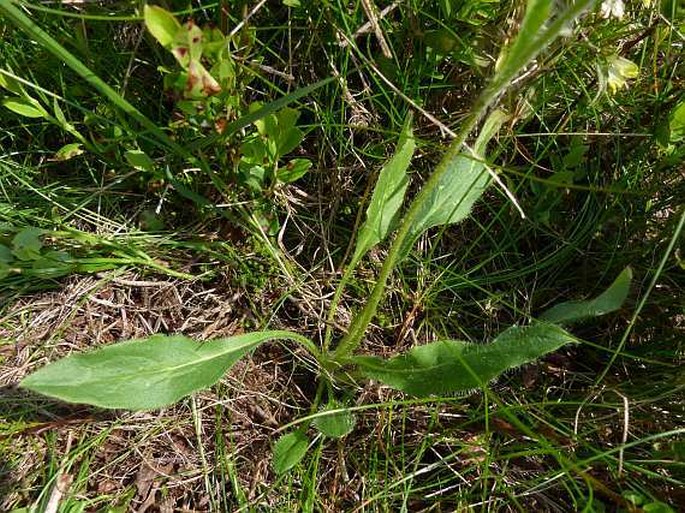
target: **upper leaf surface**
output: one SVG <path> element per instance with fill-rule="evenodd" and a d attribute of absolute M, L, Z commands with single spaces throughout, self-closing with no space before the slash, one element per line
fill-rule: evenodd
<path fill-rule="evenodd" d="M 177 34 L 181 28 L 180 24 L 172 14 L 159 6 L 155 6 L 145 5 L 144 10 L 144 18 L 146 27 L 162 46 L 170 48 Z"/>
<path fill-rule="evenodd" d="M 556 305 L 543 313 L 539 319 L 549 322 L 558 323 L 570 322 L 587 318 L 600 316 L 615 311 L 619 309 L 625 301 L 629 293 L 632 276 L 632 271 L 630 267 L 626 267 L 610 286 L 601 294 L 593 299 L 585 301 L 574 301 L 566 302 Z"/>
<path fill-rule="evenodd" d="M 481 387 L 488 382 L 507 370 L 523 365 L 576 340 L 573 336 L 557 326 L 550 324 L 538 323 L 527 327 L 511 327 L 498 336 L 492 343 L 483 345 L 451 340 L 436 342 L 414 348 L 405 354 L 386 360 L 376 357 L 357 357 L 352 360 L 366 377 L 377 380 L 394 388 L 413 395 L 420 396 L 466 391 Z"/>
<path fill-rule="evenodd" d="M 196 391 L 213 385 L 241 357 L 264 341 L 280 338 L 290 338 L 290 333 L 283 331 L 266 331 L 199 343 L 180 335 L 172 336 L 156 335 L 149 338 L 111 345 L 88 353 L 73 355 L 50 364 L 25 378 L 19 386 L 39 393 L 68 402 L 83 403 L 108 408 L 119 408 L 135 410 L 148 410 L 168 405 Z"/>
<path fill-rule="evenodd" d="M 367 219 L 360 229 L 352 262 L 357 261 L 370 249 L 376 244 L 384 240 L 395 226 L 397 215 L 402 205 L 408 184 L 408 178 L 406 173 L 416 147 L 412 132 L 410 116 L 405 123 L 401 136 L 394 154 L 381 170 L 367 212 Z"/>

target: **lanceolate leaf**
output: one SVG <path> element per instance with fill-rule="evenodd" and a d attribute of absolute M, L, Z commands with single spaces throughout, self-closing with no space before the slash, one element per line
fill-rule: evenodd
<path fill-rule="evenodd" d="M 291 469 L 301 461 L 307 452 L 309 441 L 305 432 L 300 430 L 284 435 L 276 442 L 274 447 L 273 462 L 274 469 L 277 474 L 282 474 Z"/>
<path fill-rule="evenodd" d="M 382 168 L 367 211 L 367 219 L 360 229 L 355 251 L 353 258 L 353 263 L 358 261 L 369 249 L 386 238 L 395 225 L 398 213 L 403 203 L 408 181 L 406 172 L 414 152 L 415 146 L 411 125 L 411 114 L 406 121 L 394 155 Z"/>
<path fill-rule="evenodd" d="M 355 417 L 351 411 L 336 403 L 331 403 L 326 409 L 321 412 L 321 416 L 316 417 L 312 423 L 316 429 L 326 436 L 333 438 L 342 438 L 351 432 L 354 428 L 356 421 Z"/>
<path fill-rule="evenodd" d="M 144 10 L 144 18 L 146 27 L 162 46 L 170 48 L 177 34 L 181 28 L 180 24 L 172 14 L 159 6 L 155 6 L 145 5 Z"/>
<path fill-rule="evenodd" d="M 507 117 L 502 111 L 497 110 L 490 115 L 484 124 L 480 134 L 475 143 L 473 155 L 462 153 L 457 154 L 448 165 L 448 171 L 442 175 L 439 183 L 431 189 L 430 194 L 422 204 L 417 217 L 411 229 L 410 243 L 423 232 L 432 227 L 460 222 L 468 216 L 474 204 L 481 196 L 491 181 L 491 176 L 483 160 L 487 144 L 497 133 Z"/>
<path fill-rule="evenodd" d="M 3 105 L 10 110 L 20 115 L 30 118 L 42 118 L 46 117 L 46 113 L 36 101 L 35 103 L 22 98 L 23 99 L 8 99 L 3 101 Z"/>
<path fill-rule="evenodd" d="M 212 386 L 241 357 L 265 341 L 275 339 L 290 339 L 298 337 L 286 331 L 268 331 L 241 335 L 199 343 L 180 335 L 172 336 L 156 335 L 146 339 L 136 340 L 108 346 L 88 353 L 73 355 L 50 364 L 25 378 L 19 386 L 38 393 L 69 402 L 82 403 L 108 408 L 139 410 L 155 409 L 172 403 L 194 392 Z"/>
<path fill-rule="evenodd" d="M 575 321 L 587 318 L 600 316 L 617 310 L 622 306 L 629 293 L 632 276 L 632 271 L 630 267 L 626 267 L 611 285 L 601 294 L 593 299 L 585 301 L 574 301 L 566 302 L 556 305 L 543 313 L 540 317 L 544 321 L 556 323 L 562 323 Z"/>
<path fill-rule="evenodd" d="M 527 327 L 512 327 L 503 332 L 491 343 L 482 345 L 450 340 L 432 343 L 414 348 L 404 355 L 385 360 L 375 357 L 356 357 L 351 360 L 367 378 L 374 379 L 401 391 L 417 396 L 469 391 L 480 387 L 509 369 L 523 365 L 576 340 L 572 335 L 555 325 L 543 323 L 537 323 Z"/>

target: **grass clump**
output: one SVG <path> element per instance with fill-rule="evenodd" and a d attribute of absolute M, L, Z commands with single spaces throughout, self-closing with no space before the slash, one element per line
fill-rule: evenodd
<path fill-rule="evenodd" d="M 2 49 L 3 106 L 0 219 L 3 308 L 0 323 L 0 375 L 8 389 L 2 407 L 4 456 L 1 508 L 10 511 L 56 503 L 63 509 L 183 508 L 201 510 L 404 510 L 678 511 L 682 498 L 682 378 L 683 278 L 681 250 L 683 223 L 681 48 L 683 17 L 676 3 L 642 4 L 588 6 L 572 24 L 547 2 L 417 2 L 314 5 L 303 1 L 239 6 L 232 3 L 150 6 L 90 4 L 83 8 L 2 4 L 3 30 L 24 30 Z M 259 347 L 212 388 L 152 413 L 111 412 L 50 401 L 14 388 L 20 380 L 50 360 L 126 340 L 169 334 L 176 340 L 231 340 L 249 330 L 295 330 L 310 342 Z M 488 383 L 510 364 L 480 379 L 471 362 L 460 373 L 475 393 L 465 396 L 431 388 L 426 399 L 402 394 L 362 379 L 372 377 L 411 393 L 424 385 L 393 373 L 409 359 L 429 376 L 434 365 L 489 352 L 479 344 L 547 317 L 561 323 L 600 310 L 608 315 L 574 324 L 574 344 Z M 467 206 L 444 193 L 475 169 L 484 182 Z M 606 310 L 602 292 L 630 265 L 634 283 Z M 413 155 L 389 181 L 391 149 L 411 137 Z M 375 182 L 398 186 L 397 203 L 374 191 Z M 497 106 L 504 114 L 490 134 L 485 128 Z M 421 210 L 429 196 L 446 209 Z M 446 157 L 443 138 L 457 135 Z M 216 342 L 187 346 L 209 352 Z M 151 30 L 151 12 L 164 18 Z M 539 37 L 553 27 L 562 37 Z"/>

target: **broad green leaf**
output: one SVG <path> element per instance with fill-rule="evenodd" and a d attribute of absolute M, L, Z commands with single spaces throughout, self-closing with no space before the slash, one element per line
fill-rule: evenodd
<path fill-rule="evenodd" d="M 412 158 L 415 148 L 415 142 L 412 131 L 412 117 L 410 113 L 405 123 L 394 154 L 381 170 L 366 213 L 366 220 L 359 230 L 352 266 L 369 250 L 375 245 L 384 240 L 395 227 L 409 181 L 406 173 Z"/>
<path fill-rule="evenodd" d="M 133 167 L 139 170 L 148 171 L 153 171 L 155 166 L 153 161 L 145 152 L 138 150 L 130 150 L 125 152 L 124 156 L 129 164 Z"/>
<path fill-rule="evenodd" d="M 629 293 L 632 276 L 632 271 L 630 267 L 626 267 L 610 286 L 601 294 L 593 299 L 585 301 L 574 301 L 566 302 L 556 305 L 543 313 L 540 317 L 541 320 L 554 323 L 564 323 L 603 315 L 618 310 L 622 305 L 626 299 Z"/>
<path fill-rule="evenodd" d="M 42 107 L 38 104 L 25 99 L 5 99 L 2 103 L 5 107 L 17 114 L 30 118 L 45 118 L 47 114 Z"/>
<path fill-rule="evenodd" d="M 411 229 L 411 236 L 408 240 L 412 243 L 421 233 L 432 227 L 460 222 L 468 216 L 474 204 L 482 195 L 491 182 L 491 176 L 483 161 L 486 148 L 489 142 L 497 133 L 507 117 L 502 111 L 496 110 L 488 117 L 474 145 L 473 155 L 457 154 L 448 164 L 448 171 L 442 174 L 440 181 L 432 190 L 422 205 Z"/>
<path fill-rule="evenodd" d="M 57 151 L 55 155 L 55 159 L 59 161 L 65 161 L 77 156 L 83 154 L 84 151 L 80 143 L 71 143 L 64 146 Z"/>
<path fill-rule="evenodd" d="M 14 257 L 11 250 L 6 246 L 4 244 L 0 244 L 0 262 L 3 263 L 9 263 L 13 261 Z"/>
<path fill-rule="evenodd" d="M 331 438 L 342 438 L 351 432 L 354 428 L 356 421 L 355 417 L 349 410 L 345 409 L 340 405 L 334 402 L 328 405 L 326 409 L 320 412 L 321 416 L 316 417 L 312 422 L 313 426 L 323 434 Z"/>
<path fill-rule="evenodd" d="M 12 241 L 12 252 L 17 259 L 27 261 L 39 258 L 41 249 L 43 245 L 39 237 L 45 232 L 40 228 L 30 228 L 26 228 L 18 232 L 14 237 Z"/>
<path fill-rule="evenodd" d="M 313 163 L 307 159 L 293 159 L 287 163 L 284 167 L 278 168 L 277 175 L 278 180 L 284 183 L 292 183 L 304 176 L 310 168 Z"/>
<path fill-rule="evenodd" d="M 181 28 L 180 24 L 172 14 L 159 6 L 155 6 L 145 5 L 144 10 L 144 16 L 145 24 L 148 30 L 163 47 L 170 48 L 177 34 Z"/>
<path fill-rule="evenodd" d="M 306 454 L 309 444 L 309 440 L 306 434 L 303 430 L 298 430 L 284 435 L 277 441 L 274 447 L 273 464 L 275 472 L 280 475 L 288 471 L 300 462 Z"/>
<path fill-rule="evenodd" d="M 411 232 L 414 238 L 430 228 L 441 225 L 458 223 L 468 216 L 474 204 L 481 196 L 491 182 L 491 178 L 484 164 L 475 157 L 469 157 L 463 154 L 458 154 L 448 163 L 450 170 L 443 174 L 440 181 L 422 205 Z"/>
<path fill-rule="evenodd" d="M 669 117 L 669 142 L 675 143 L 685 139 L 685 101 L 681 101 L 672 111 Z"/>
<path fill-rule="evenodd" d="M 461 341 L 448 340 L 431 343 L 411 349 L 408 353 L 386 360 L 376 357 L 356 357 L 351 360 L 367 378 L 374 379 L 401 391 L 417 396 L 469 391 L 481 387 L 507 370 L 529 363 L 565 345 L 577 341 L 574 337 L 559 327 L 551 324 L 537 323 L 527 327 L 511 327 L 501 334 L 490 344 L 473 344 Z"/>
<path fill-rule="evenodd" d="M 87 353 L 72 355 L 48 365 L 25 378 L 21 383 L 20 387 L 51 397 L 73 403 L 83 403 L 106 408 L 120 408 L 134 410 L 149 410 L 169 405 L 194 392 L 212 386 L 241 357 L 267 340 L 294 338 L 293 334 L 286 331 L 264 331 L 199 343 L 180 335 L 169 336 L 159 335 L 108 346 Z"/>
<path fill-rule="evenodd" d="M 25 93 L 23 87 L 19 81 L 10 76 L 0 72 L 0 87 L 5 89 L 15 94 L 20 95 L 24 95 Z"/>

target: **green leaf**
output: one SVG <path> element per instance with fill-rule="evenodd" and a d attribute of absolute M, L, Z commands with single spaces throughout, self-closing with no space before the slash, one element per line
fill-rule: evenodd
<path fill-rule="evenodd" d="M 313 163 L 307 159 L 293 159 L 286 164 L 286 166 L 279 168 L 277 172 L 277 176 L 278 180 L 284 183 L 292 183 L 304 176 L 311 167 Z"/>
<path fill-rule="evenodd" d="M 138 150 L 130 150 L 125 152 L 124 156 L 129 164 L 133 167 L 139 170 L 148 171 L 153 171 L 155 166 L 154 162 L 147 154 L 142 151 Z"/>
<path fill-rule="evenodd" d="M 301 6 L 301 4 L 300 0 L 281 0 L 283 1 L 283 5 L 293 8 L 297 8 Z"/>
<path fill-rule="evenodd" d="M 158 408 L 171 404 L 192 393 L 211 386 L 242 356 L 267 340 L 297 338 L 297 336 L 286 331 L 264 331 L 199 343 L 180 335 L 169 336 L 159 335 L 107 346 L 88 353 L 72 355 L 48 365 L 25 378 L 21 383 L 20 387 L 54 398 L 73 403 L 84 403 L 105 408 L 121 408 L 133 410 L 146 410 Z"/>
<path fill-rule="evenodd" d="M 474 204 L 482 195 L 491 182 L 491 176 L 483 160 L 487 145 L 497 133 L 507 117 L 502 111 L 496 110 L 488 117 L 474 145 L 473 155 L 468 156 L 463 153 L 456 154 L 448 164 L 448 171 L 442 174 L 438 183 L 431 190 L 429 195 L 420 207 L 417 217 L 411 230 L 410 244 L 422 233 L 430 228 L 441 225 L 458 223 L 468 216 Z"/>
<path fill-rule="evenodd" d="M 653 502 L 643 506 L 642 510 L 646 513 L 675 513 L 675 510 L 665 503 L 661 502 Z"/>
<path fill-rule="evenodd" d="M 26 261 L 33 260 L 40 257 L 40 251 L 42 247 L 42 243 L 39 237 L 45 232 L 41 228 L 26 228 L 18 232 L 14 237 L 12 241 L 12 252 L 17 259 Z"/>
<path fill-rule="evenodd" d="M 459 153 L 452 160 L 449 164 L 450 170 L 442 176 L 439 182 L 422 205 L 411 232 L 413 240 L 429 228 L 442 225 L 460 222 L 468 216 L 475 202 L 479 199 L 490 183 L 491 178 L 483 163 Z"/>
<path fill-rule="evenodd" d="M 65 161 L 77 156 L 83 154 L 84 152 L 80 143 L 71 143 L 64 146 L 57 151 L 55 155 L 55 159 L 59 161 Z"/>
<path fill-rule="evenodd" d="M 0 87 L 5 89 L 15 94 L 20 95 L 24 95 L 25 93 L 22 84 L 17 80 L 10 76 L 0 72 Z"/>
<path fill-rule="evenodd" d="M 32 102 L 26 99 L 5 99 L 2 103 L 5 107 L 17 114 L 30 118 L 44 118 L 48 115 L 43 108 L 36 102 Z"/>
<path fill-rule="evenodd" d="M 313 421 L 313 426 L 323 434 L 328 437 L 337 439 L 345 436 L 353 430 L 356 422 L 355 416 L 348 410 L 343 408 L 335 402 L 328 405 L 326 409 L 320 412 L 320 416 L 316 417 Z"/>
<path fill-rule="evenodd" d="M 2 244 L 0 244 L 0 263 L 9 263 L 13 261 L 14 257 L 11 250 L 6 246 Z"/>
<path fill-rule="evenodd" d="M 305 457 L 309 444 L 309 440 L 306 434 L 302 429 L 294 432 L 283 435 L 276 443 L 274 447 L 273 462 L 274 469 L 277 474 L 282 474 L 289 470 L 299 463 Z"/>
<path fill-rule="evenodd" d="M 376 357 L 356 357 L 351 360 L 367 378 L 374 379 L 403 392 L 417 396 L 469 391 L 481 387 L 504 372 L 535 360 L 565 345 L 577 341 L 574 337 L 559 327 L 551 324 L 538 323 L 527 327 L 511 327 L 501 334 L 490 344 L 473 344 L 461 341 L 448 340 L 431 343 L 411 349 L 408 353 L 386 360 Z"/>
<path fill-rule="evenodd" d="M 685 101 L 682 101 L 673 109 L 669 116 L 669 142 L 675 143 L 685 139 Z"/>
<path fill-rule="evenodd" d="M 171 13 L 158 6 L 145 5 L 144 10 L 144 16 L 145 24 L 148 30 L 163 47 L 170 48 L 177 34 L 181 28 L 181 25 Z"/>
<path fill-rule="evenodd" d="M 352 262 L 352 267 L 369 250 L 375 245 L 384 240 L 392 230 L 396 227 L 398 215 L 404 201 L 405 194 L 409 181 L 406 173 L 412 158 L 416 146 L 412 131 L 412 118 L 411 113 L 406 120 L 394 154 L 381 170 L 367 210 L 366 220 L 360 229 Z"/>
<path fill-rule="evenodd" d="M 622 305 L 626 299 L 629 293 L 632 276 L 632 271 L 630 267 L 626 267 L 609 287 L 601 294 L 595 298 L 587 301 L 574 301 L 566 302 L 556 305 L 543 313 L 540 317 L 541 320 L 554 323 L 564 323 L 603 315 L 618 310 Z"/>

